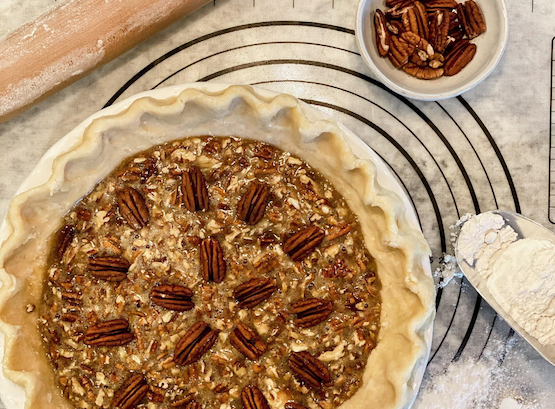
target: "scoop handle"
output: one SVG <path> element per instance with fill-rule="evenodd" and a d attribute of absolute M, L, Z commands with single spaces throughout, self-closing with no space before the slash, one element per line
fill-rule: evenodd
<path fill-rule="evenodd" d="M 179 19 L 206 4 L 210 0 L 68 0 L 35 20 L 22 26 L 0 42 L 0 123 L 4 122 L 31 106 L 69 85 L 98 67 L 110 61 Z"/>

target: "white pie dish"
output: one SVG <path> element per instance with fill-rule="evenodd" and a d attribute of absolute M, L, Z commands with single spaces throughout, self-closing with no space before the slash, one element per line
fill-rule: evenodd
<path fill-rule="evenodd" d="M 477 2 L 483 13 L 488 31 L 471 41 L 477 45 L 477 52 L 473 60 L 457 75 L 450 77 L 443 77 L 433 80 L 421 80 L 411 76 L 403 71 L 394 67 L 388 58 L 381 58 L 377 51 L 373 18 L 376 9 L 386 10 L 385 0 L 361 0 L 357 9 L 356 22 L 356 34 L 357 44 L 364 62 L 385 86 L 396 92 L 409 98 L 426 101 L 436 101 L 455 97 L 475 87 L 488 77 L 498 64 L 505 50 L 508 39 L 508 20 L 506 6 L 504 0 L 478 0 Z"/>
<path fill-rule="evenodd" d="M 97 118 L 116 115 L 125 111 L 136 101 L 146 97 L 164 100 L 182 95 L 186 90 L 199 90 L 207 94 L 225 93 L 231 86 L 224 84 L 186 84 L 143 93 L 137 95 L 99 112 L 86 120 L 52 147 L 44 156 L 35 169 L 19 189 L 18 194 L 24 193 L 46 182 L 53 174 L 53 161 L 64 152 L 70 152 L 82 142 L 81 138 L 89 125 Z M 418 229 L 418 223 L 414 212 L 406 195 L 387 167 L 372 150 L 351 132 L 322 113 L 306 104 L 297 101 L 305 113 L 310 116 L 312 120 L 321 120 L 338 127 L 350 148 L 357 153 L 359 158 L 368 159 L 376 165 L 376 179 L 380 186 L 395 193 L 402 210 L 402 219 L 395 220 L 399 225 L 399 230 L 403 229 L 402 225 L 405 220 L 409 228 Z M 417 359 L 417 363 L 406 382 L 406 398 L 403 408 L 409 408 L 414 400 L 424 372 L 431 344 L 433 311 L 426 315 L 426 321 L 418 324 L 417 329 L 417 337 L 422 340 L 422 350 Z M 22 390 L 13 384 L 8 384 L 4 377 L 1 381 L 0 395 L 6 404 L 7 409 L 24 408 L 25 399 Z M 420 257 L 419 262 L 419 268 L 430 280 L 426 284 L 432 283 L 432 294 L 427 294 L 428 299 L 433 293 L 433 285 L 428 257 Z M 277 93 L 256 88 L 252 92 L 264 99 L 270 101 L 278 97 Z M 9 226 L 4 222 L 0 231 L 0 240 L 5 240 L 9 232 Z M 242 87 L 232 87 L 248 94 L 252 88 Z"/>

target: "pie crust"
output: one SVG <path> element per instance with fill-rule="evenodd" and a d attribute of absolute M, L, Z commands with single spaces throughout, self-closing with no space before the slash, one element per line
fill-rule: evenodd
<path fill-rule="evenodd" d="M 145 97 L 138 98 L 126 109 L 115 115 L 98 117 L 90 124 L 72 147 L 54 160 L 51 178 L 46 183 L 22 193 L 12 200 L 6 219 L 6 227 L 9 233 L 0 250 L 0 328 L 5 335 L 3 370 L 6 377 L 25 389 L 26 408 L 72 408 L 59 391 L 37 327 L 37 312 L 28 307 L 40 303 L 51 234 L 56 230 L 63 215 L 126 157 L 171 140 L 200 135 L 234 135 L 270 143 L 301 158 L 321 173 L 347 201 L 359 220 L 368 250 L 376 260 L 382 287 L 381 325 L 377 347 L 370 354 L 363 378 L 363 384 L 353 397 L 340 406 L 346 409 L 378 405 L 383 409 L 399 409 L 409 406 L 416 392 L 411 388 L 417 369 L 428 352 L 425 335 L 435 315 L 434 303 L 435 293 L 433 280 L 423 261 L 429 256 L 429 249 L 422 234 L 408 225 L 402 200 L 396 194 L 379 186 L 375 165 L 370 161 L 356 157 L 346 141 L 345 131 L 334 121 L 317 117 L 294 97 L 282 94 L 269 98 L 246 86 L 230 86 L 217 92 L 188 88 L 175 97 L 162 100 Z"/>

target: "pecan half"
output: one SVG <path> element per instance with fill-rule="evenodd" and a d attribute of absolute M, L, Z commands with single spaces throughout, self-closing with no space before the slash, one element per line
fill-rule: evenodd
<path fill-rule="evenodd" d="M 325 237 L 325 234 L 323 230 L 316 226 L 310 226 L 298 232 L 284 241 L 283 246 L 284 252 L 288 254 L 293 261 L 300 261 L 314 251 L 317 246 L 321 244 Z"/>
<path fill-rule="evenodd" d="M 263 394 L 257 386 L 249 385 L 242 390 L 241 397 L 241 401 L 242 399 L 244 409 L 270 409 L 267 401 Z"/>
<path fill-rule="evenodd" d="M 329 384 L 331 381 L 331 377 L 327 368 L 316 357 L 305 351 L 300 352 L 292 352 L 289 358 L 289 365 L 292 370 L 297 376 L 301 380 L 308 386 L 316 389 L 320 388 L 322 384 Z"/>
<path fill-rule="evenodd" d="M 273 279 L 260 277 L 249 280 L 241 284 L 234 289 L 233 294 L 240 308 L 252 308 L 270 297 L 277 288 L 277 287 Z"/>
<path fill-rule="evenodd" d="M 414 3 L 414 0 L 386 0 L 386 6 L 391 7 L 400 6 L 404 7 L 408 6 L 413 3 Z"/>
<path fill-rule="evenodd" d="M 189 328 L 189 329 L 178 342 L 175 348 L 174 355 L 174 361 L 179 365 L 187 365 L 196 362 L 214 345 L 217 340 L 219 331 L 211 329 L 207 323 L 203 322 L 198 322 Z"/>
<path fill-rule="evenodd" d="M 219 243 L 215 238 L 205 238 L 201 243 L 200 261 L 203 279 L 206 281 L 212 281 L 218 283 L 222 282 L 224 280 L 226 273 L 226 263 L 223 256 L 223 252 Z"/>
<path fill-rule="evenodd" d="M 117 256 L 91 256 L 89 259 L 89 271 L 94 277 L 108 281 L 114 281 L 118 282 L 123 280 L 126 278 L 130 263 L 124 258 Z"/>
<path fill-rule="evenodd" d="M 388 56 L 391 62 L 398 68 L 402 66 L 407 63 L 410 56 L 415 50 L 415 46 L 409 43 L 403 39 L 397 36 L 392 35 L 390 45 L 390 52 Z"/>
<path fill-rule="evenodd" d="M 306 328 L 314 326 L 326 320 L 333 311 L 333 306 L 332 301 L 315 298 L 311 298 L 302 300 L 292 305 L 291 311 L 293 314 L 297 314 L 297 318 L 294 322 L 298 327 Z"/>
<path fill-rule="evenodd" d="M 124 345 L 132 341 L 134 337 L 133 333 L 130 330 L 128 321 L 124 319 L 116 319 L 114 320 L 106 321 L 90 326 L 85 333 L 84 343 L 88 345 L 97 347 L 102 346 L 119 346 Z"/>
<path fill-rule="evenodd" d="M 429 29 L 428 16 L 426 11 L 426 7 L 419 1 L 414 1 L 414 9 L 418 25 L 418 34 L 423 38 L 427 40 L 429 37 Z"/>
<path fill-rule="evenodd" d="M 441 8 L 444 9 L 453 9 L 457 7 L 457 2 L 454 0 L 426 0 L 425 3 L 426 7 L 429 9 Z"/>
<path fill-rule="evenodd" d="M 460 72 L 463 68 L 467 66 L 474 57 L 476 53 L 477 47 L 476 45 L 468 42 L 468 40 L 462 40 L 459 45 L 454 47 L 449 54 L 445 59 L 444 70 L 444 75 L 449 76 L 453 76 Z"/>
<path fill-rule="evenodd" d="M 69 245 L 73 239 L 75 234 L 75 227 L 72 225 L 65 225 L 60 231 L 58 238 L 58 246 L 57 253 L 58 259 L 62 258 Z"/>
<path fill-rule="evenodd" d="M 149 390 L 149 387 L 146 380 L 142 374 L 135 374 L 126 379 L 120 387 L 114 394 L 112 401 L 111 407 L 119 409 L 135 409 L 147 394 Z"/>
<path fill-rule="evenodd" d="M 447 44 L 447 39 L 449 31 L 450 23 L 450 12 L 446 11 L 437 11 L 434 15 L 432 20 L 430 23 L 430 32 L 429 41 L 433 48 L 439 53 L 443 53 Z"/>
<path fill-rule="evenodd" d="M 415 6 L 410 6 L 412 7 L 407 7 L 404 11 L 402 15 L 402 20 L 403 28 L 405 32 L 411 32 L 419 36 L 419 28 L 418 19 L 415 10 Z"/>
<path fill-rule="evenodd" d="M 381 10 L 377 9 L 374 15 L 374 21 L 376 40 L 377 47 L 379 52 L 380 56 L 384 57 L 388 54 L 390 45 L 390 36 L 386 24 L 385 16 Z"/>
<path fill-rule="evenodd" d="M 151 301 L 155 304 L 168 309 L 179 311 L 187 311 L 194 308 L 194 304 L 191 300 L 193 294 L 192 290 L 184 286 L 178 285 L 162 284 L 164 285 L 159 285 L 153 288 L 150 294 Z"/>
<path fill-rule="evenodd" d="M 474 1 L 470 0 L 465 3 L 457 5 L 457 14 L 462 27 L 465 34 L 471 39 L 476 37 L 486 31 L 486 27 L 484 19 L 480 9 Z"/>
<path fill-rule="evenodd" d="M 403 71 L 419 79 L 428 80 L 435 79 L 441 77 L 444 73 L 444 68 L 433 68 L 430 66 L 421 66 L 411 63 L 409 63 L 402 67 Z"/>
<path fill-rule="evenodd" d="M 270 189 L 268 185 L 255 180 L 250 183 L 245 193 L 238 202 L 237 211 L 237 218 L 250 225 L 255 225 L 261 220 L 264 215 L 269 199 Z"/>
<path fill-rule="evenodd" d="M 199 211 L 206 211 L 209 207 L 209 200 L 207 187 L 204 175 L 197 167 L 192 166 L 183 174 L 182 183 L 183 203 L 188 210 L 192 212 Z"/>
<path fill-rule="evenodd" d="M 148 223 L 149 217 L 149 212 L 143 197 L 138 191 L 131 187 L 127 187 L 118 192 L 118 205 L 122 216 L 133 229 L 139 229 L 143 227 Z"/>
<path fill-rule="evenodd" d="M 234 331 L 230 334 L 229 338 L 231 345 L 244 355 L 251 360 L 257 360 L 267 349 L 265 344 L 257 333 L 251 328 L 243 323 L 239 323 Z"/>
<path fill-rule="evenodd" d="M 298 404 L 294 402 L 286 402 L 284 406 L 285 409 L 308 409 L 308 408 L 302 405 Z"/>

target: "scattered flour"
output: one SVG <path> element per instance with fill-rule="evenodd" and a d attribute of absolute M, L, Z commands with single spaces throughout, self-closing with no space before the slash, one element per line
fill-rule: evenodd
<path fill-rule="evenodd" d="M 493 349 L 483 355 L 481 359 L 475 360 L 467 360 L 450 363 L 446 370 L 429 376 L 425 379 L 413 409 L 539 409 L 537 401 L 529 402 L 509 385 L 511 380 L 517 379 L 524 375 L 520 371 L 500 364 L 504 356 L 512 349 L 514 345 L 510 340 L 508 344 L 501 342 L 493 345 Z"/>

